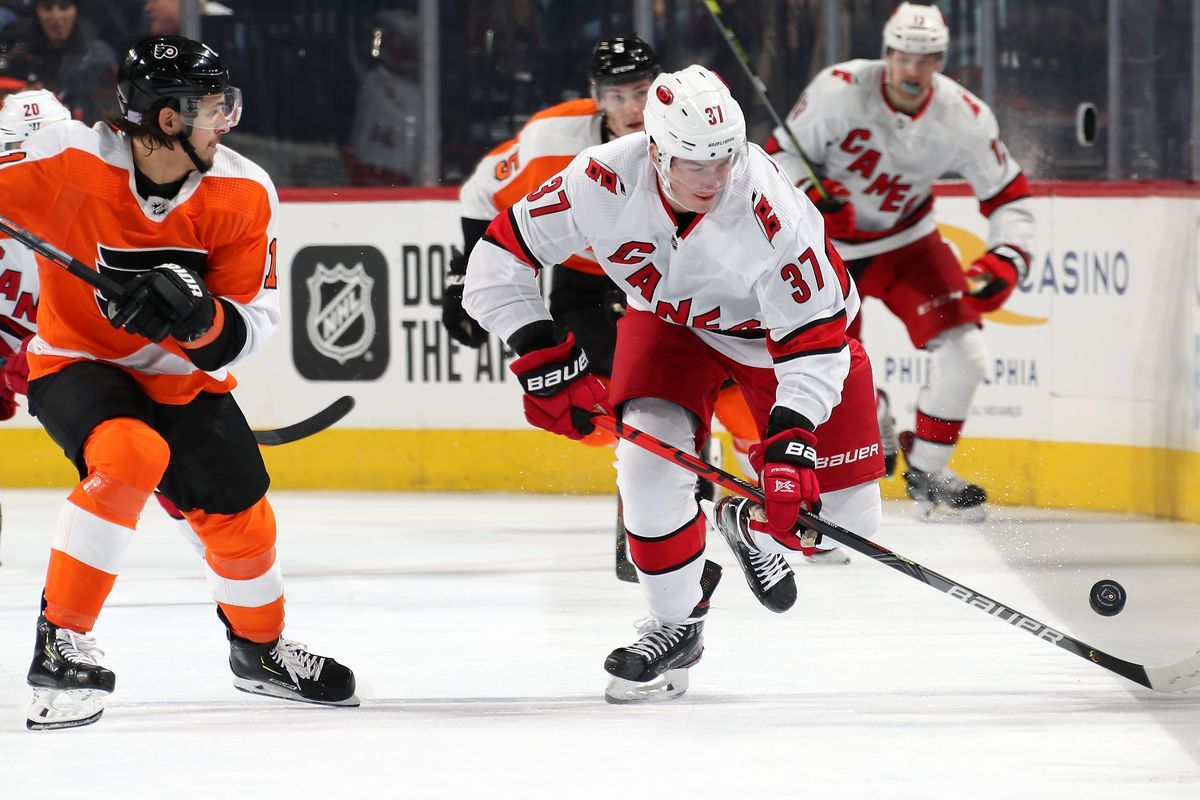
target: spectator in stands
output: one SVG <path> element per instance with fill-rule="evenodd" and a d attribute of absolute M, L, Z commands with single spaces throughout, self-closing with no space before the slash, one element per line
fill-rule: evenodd
<path fill-rule="evenodd" d="M 388 10 L 378 13 L 373 30 L 372 61 L 368 67 L 355 62 L 359 88 L 349 142 L 342 152 L 351 185 L 402 186 L 419 182 L 424 145 L 424 123 L 421 86 L 419 81 L 420 55 L 419 20 L 415 13 L 401 10 Z"/>
<path fill-rule="evenodd" d="M 93 27 L 81 12 L 84 0 L 35 0 L 35 18 L 19 20 L 4 30 L 3 37 L 9 45 L 8 58 L 28 63 L 30 72 L 37 75 L 37 83 L 59 95 L 75 117 L 90 124 L 104 118 L 108 112 L 115 109 L 114 85 L 117 65 L 113 50 L 97 37 Z"/>
<path fill-rule="evenodd" d="M 147 19 L 149 35 L 177 35 L 181 34 L 182 16 L 182 0 L 146 0 L 143 8 Z M 227 15 L 232 14 L 232 10 L 220 3 L 203 0 L 191 0 L 197 4 L 201 15 Z"/>

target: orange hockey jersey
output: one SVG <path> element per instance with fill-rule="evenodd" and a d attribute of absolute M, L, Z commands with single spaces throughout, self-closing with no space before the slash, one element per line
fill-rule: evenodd
<path fill-rule="evenodd" d="M 69 121 L 46 129 L 27 140 L 25 148 L 0 159 L 0 214 L 119 282 L 162 263 L 177 263 L 199 273 L 212 295 L 229 301 L 246 323 L 246 341 L 232 364 L 256 352 L 279 323 L 275 259 L 275 215 L 279 201 L 272 183 L 261 167 L 221 146 L 212 169 L 203 175 L 192 171 L 175 198 L 142 198 L 136 193 L 130 140 L 101 123 L 92 129 Z M 106 300 L 93 288 L 54 263 L 39 257 L 40 293 L 37 336 L 29 346 L 30 378 L 55 373 L 71 363 L 87 360 L 111 363 L 129 371 L 153 401 L 172 404 L 187 403 L 201 391 L 229 392 L 237 383 L 225 367 L 207 373 L 196 368 L 176 342 L 168 337 L 159 345 L 111 326 L 102 310 Z"/>
<path fill-rule="evenodd" d="M 592 98 L 563 102 L 545 109 L 532 116 L 515 139 L 505 142 L 488 153 L 461 189 L 462 216 L 472 219 L 490 220 L 560 172 L 582 150 L 602 143 L 603 116 Z M 603 271 L 590 253 L 571 255 L 562 263 L 566 266 L 589 274 L 602 275 Z"/>

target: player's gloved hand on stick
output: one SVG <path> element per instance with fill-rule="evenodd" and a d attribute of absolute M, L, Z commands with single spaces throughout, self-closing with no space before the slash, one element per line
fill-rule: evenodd
<path fill-rule="evenodd" d="M 488 340 L 489 333 L 465 312 L 463 305 L 463 293 L 467 260 L 465 254 L 458 254 L 451 259 L 444 284 L 442 310 L 442 322 L 450 337 L 463 345 L 474 348 L 481 348 Z"/>
<path fill-rule="evenodd" d="M 159 343 L 169 335 L 181 342 L 191 342 L 200 338 L 212 328 L 216 312 L 216 304 L 200 276 L 191 270 L 176 264 L 164 264 L 139 274 L 125 284 L 122 296 L 108 301 L 107 315 L 112 326 Z"/>
<path fill-rule="evenodd" d="M 804 546 L 795 530 L 801 508 L 816 514 L 820 509 L 820 487 L 815 471 L 816 457 L 816 439 L 813 433 L 802 427 L 787 427 L 780 430 L 775 421 L 778 415 L 778 408 L 772 415 L 772 424 L 765 439 L 760 443 L 750 446 L 749 457 L 752 465 L 758 473 L 765 498 L 766 530 L 772 537 L 789 547 L 799 549 Z"/>
<path fill-rule="evenodd" d="M 966 296 L 968 301 L 980 314 L 997 310 L 1004 304 L 1019 283 L 1028 272 L 1028 256 L 1022 251 L 1013 245 L 999 245 L 975 260 L 966 274 L 970 293 Z"/>
<path fill-rule="evenodd" d="M 604 387 L 600 380 L 588 371 L 588 362 L 585 352 L 577 345 L 573 333 L 568 332 L 564 341 L 552 346 L 531 351 L 514 361 L 509 367 L 517 377 L 524 391 L 524 408 L 527 421 L 533 426 L 574 439 L 580 439 L 595 430 L 589 416 L 596 410 L 611 414 Z"/>
<path fill-rule="evenodd" d="M 855 207 L 850 203 L 851 193 L 841 182 L 833 180 L 822 180 L 821 184 L 831 199 L 827 200 L 822 197 L 815 186 L 811 186 L 806 190 L 807 195 L 824 217 L 827 236 L 836 239 L 849 237 L 857 230 Z"/>

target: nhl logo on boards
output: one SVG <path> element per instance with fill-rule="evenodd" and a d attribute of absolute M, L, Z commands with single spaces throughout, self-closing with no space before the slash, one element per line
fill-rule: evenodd
<path fill-rule="evenodd" d="M 341 262 L 330 268 L 318 264 L 316 272 L 306 280 L 310 300 L 306 322 L 310 341 L 319 352 L 343 364 L 350 359 L 363 355 L 368 350 L 375 332 L 375 322 L 370 298 L 375 281 L 368 276 L 361 262 L 348 269 Z"/>
<path fill-rule="evenodd" d="M 162 60 L 173 59 L 177 57 L 179 53 L 178 47 L 171 45 L 159 43 L 154 46 L 152 53 L 154 58 Z"/>
<path fill-rule="evenodd" d="M 656 95 L 658 100 L 665 105 L 669 105 L 673 103 L 673 94 L 669 88 L 665 86 L 659 86 L 656 91 Z"/>
<path fill-rule="evenodd" d="M 386 258 L 375 248 L 367 246 L 306 247 L 296 254 L 292 269 L 293 335 L 293 358 L 299 373 L 310 380 L 373 380 L 383 375 L 389 360 L 387 297 L 388 289 Z"/>

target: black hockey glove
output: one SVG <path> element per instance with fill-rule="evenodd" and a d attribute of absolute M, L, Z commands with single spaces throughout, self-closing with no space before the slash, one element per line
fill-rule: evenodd
<path fill-rule="evenodd" d="M 181 342 L 192 342 L 203 336 L 212 327 L 216 310 L 215 302 L 198 274 L 184 267 L 174 264 L 164 264 L 141 273 L 126 283 L 121 297 L 109 300 L 106 311 L 111 325 L 159 343 L 169 335 Z"/>
<path fill-rule="evenodd" d="M 442 322 L 451 338 L 466 346 L 478 349 L 488 341 L 489 333 L 467 314 L 463 306 L 463 290 L 467 265 L 467 257 L 462 253 L 451 258 L 444 286 L 442 312 Z"/>

